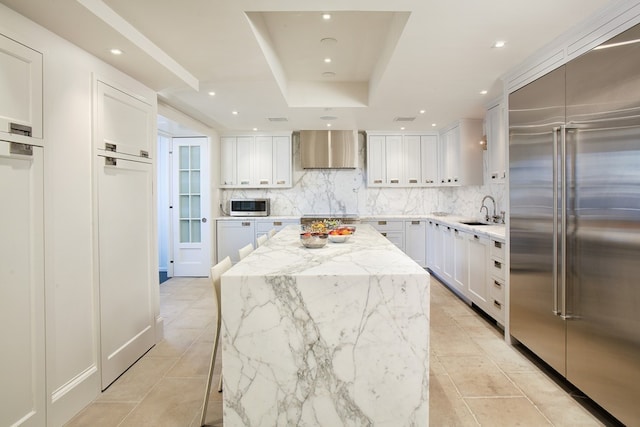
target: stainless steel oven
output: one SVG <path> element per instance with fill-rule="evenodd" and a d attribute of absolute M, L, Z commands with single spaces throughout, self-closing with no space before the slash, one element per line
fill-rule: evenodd
<path fill-rule="evenodd" d="M 229 212 L 230 216 L 269 216 L 270 212 L 270 199 L 259 199 L 231 199 L 229 202 Z"/>

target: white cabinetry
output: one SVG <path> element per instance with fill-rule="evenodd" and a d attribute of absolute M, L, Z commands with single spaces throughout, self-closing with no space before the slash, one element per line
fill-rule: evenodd
<path fill-rule="evenodd" d="M 384 236 L 400 249 L 404 251 L 404 224 L 402 220 L 394 220 L 380 219 L 378 220 L 366 220 L 361 222 L 363 223 L 370 224 Z"/>
<path fill-rule="evenodd" d="M 442 248 L 441 246 L 442 258 L 442 278 L 448 283 L 453 283 L 454 270 L 455 266 L 455 246 L 453 228 L 446 225 L 440 225 L 439 229 L 440 231 Z"/>
<path fill-rule="evenodd" d="M 4 208 L 0 210 L 0 335 L 2 339 L 2 362 L 0 366 L 0 426 L 44 426 L 46 401 L 45 378 L 45 293 L 44 270 L 43 207 L 43 147 L 22 147 L 18 144 L 0 140 L 0 195 Z"/>
<path fill-rule="evenodd" d="M 482 121 L 473 119 L 462 119 L 442 132 L 440 138 L 440 185 L 483 185 L 483 151 L 480 142 L 482 138 Z"/>
<path fill-rule="evenodd" d="M 468 260 L 469 268 L 468 296 L 474 303 L 485 311 L 488 311 L 488 277 L 489 245 L 489 238 L 483 235 L 476 234 L 470 235 L 468 241 L 468 252 L 469 256 Z"/>
<path fill-rule="evenodd" d="M 427 227 L 426 234 L 426 267 L 435 272 L 436 272 L 436 263 L 435 261 L 436 255 L 439 251 L 436 243 L 438 236 L 437 237 L 438 229 L 437 230 L 438 225 L 432 220 L 428 220 L 426 227 Z"/>
<path fill-rule="evenodd" d="M 404 231 L 405 253 L 423 268 L 427 265 L 426 257 L 427 237 L 427 228 L 428 222 L 424 220 L 409 220 L 404 222 Z"/>
<path fill-rule="evenodd" d="M 266 234 L 272 229 L 278 232 L 283 228 L 289 225 L 299 225 L 300 223 L 299 219 L 255 219 L 255 235 L 256 239 L 262 235 Z"/>
<path fill-rule="evenodd" d="M 488 285 L 489 289 L 488 308 L 489 312 L 499 323 L 504 324 L 505 320 L 505 281 L 506 277 L 505 264 L 505 247 L 502 241 L 492 239 L 490 243 L 490 249 L 489 270 L 490 272 Z"/>
<path fill-rule="evenodd" d="M 238 250 L 250 243 L 255 246 L 255 235 L 256 237 L 255 221 L 247 219 L 239 219 L 235 220 L 217 220 L 217 262 L 219 262 L 228 255 L 231 259 L 234 264 L 239 261 Z"/>
<path fill-rule="evenodd" d="M 233 136 L 221 136 L 221 188 L 288 188 L 292 186 L 292 167 L 291 135 Z"/>
<path fill-rule="evenodd" d="M 504 182 L 506 178 L 506 141 L 504 119 L 504 109 L 500 103 L 488 109 L 485 118 L 485 128 L 487 139 L 488 165 L 488 176 L 491 183 L 500 182 Z"/>
<path fill-rule="evenodd" d="M 0 34 L 0 94 L 0 137 L 5 140 L 20 142 L 27 142 L 26 137 L 43 139 L 43 131 L 42 127 L 43 119 L 43 66 L 42 54 Z"/>
<path fill-rule="evenodd" d="M 467 292 L 469 281 L 470 260 L 468 251 L 469 233 L 456 229 L 452 229 L 453 249 L 453 266 L 452 283 L 461 295 L 467 295 Z"/>
<path fill-rule="evenodd" d="M 372 187 L 420 187 L 433 185 L 437 182 L 438 136 L 434 134 L 385 134 L 370 132 L 367 138 L 367 186 Z"/>

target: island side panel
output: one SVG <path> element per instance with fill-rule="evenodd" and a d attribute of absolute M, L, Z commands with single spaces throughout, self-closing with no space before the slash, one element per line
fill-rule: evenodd
<path fill-rule="evenodd" d="M 288 426 L 292 425 L 345 426 L 375 425 L 380 426 L 428 426 L 429 334 L 429 275 L 425 274 L 326 276 L 301 275 L 239 276 L 223 277 L 222 294 L 223 325 L 222 336 L 225 426 Z"/>

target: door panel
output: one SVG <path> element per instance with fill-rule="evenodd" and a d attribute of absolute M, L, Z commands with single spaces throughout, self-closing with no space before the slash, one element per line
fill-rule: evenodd
<path fill-rule="evenodd" d="M 152 223 L 154 203 L 152 191 L 153 169 L 152 164 L 118 159 L 115 165 L 106 165 L 106 157 L 96 156 L 96 165 L 98 185 L 98 233 L 101 342 L 102 386 L 103 390 L 155 344 L 155 328 L 152 287 L 157 285 L 157 272 L 152 271 L 152 258 L 156 256 L 152 251 L 155 230 Z"/>
<path fill-rule="evenodd" d="M 640 294 L 638 261 L 640 257 L 640 75 L 640 44 L 635 43 L 615 47 L 594 50 L 567 64 L 567 117 L 574 168 L 571 198 L 571 238 L 570 297 L 571 318 L 567 324 L 567 378 L 625 424 L 635 424 L 640 417 L 640 408 L 637 404 L 637 397 L 640 393 L 640 318 L 637 313 Z M 640 39 L 640 25 L 608 41 L 605 45 Z M 607 63 L 606 72 L 601 67 Z"/>
<path fill-rule="evenodd" d="M 208 139 L 204 137 L 194 138 L 173 138 L 174 200 L 173 204 L 174 256 L 174 276 L 195 276 L 204 277 L 208 276 L 211 263 L 210 255 L 211 251 L 210 235 L 209 168 Z"/>
<path fill-rule="evenodd" d="M 560 294 L 554 286 L 554 236 L 554 222 L 559 211 L 554 212 L 554 148 L 554 128 L 565 123 L 564 68 L 560 68 L 511 94 L 509 99 L 510 147 L 510 249 L 510 330 L 514 337 L 537 354 L 559 372 L 565 375 L 565 322 L 554 313 Z"/>
<path fill-rule="evenodd" d="M 45 328 L 43 256 L 43 148 L 33 146 L 33 155 L 12 155 L 9 142 L 0 141 L 0 195 L 4 208 L 0 210 L 0 297 L 0 336 L 2 340 L 2 362 L 0 366 L 0 414 L 0 425 L 45 426 Z"/>

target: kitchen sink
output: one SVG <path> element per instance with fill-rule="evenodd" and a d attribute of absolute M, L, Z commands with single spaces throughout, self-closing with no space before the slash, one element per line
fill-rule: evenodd
<path fill-rule="evenodd" d="M 462 224 L 474 226 L 481 226 L 481 225 L 485 226 L 492 225 L 496 225 L 494 224 L 476 221 L 460 221 Z"/>

